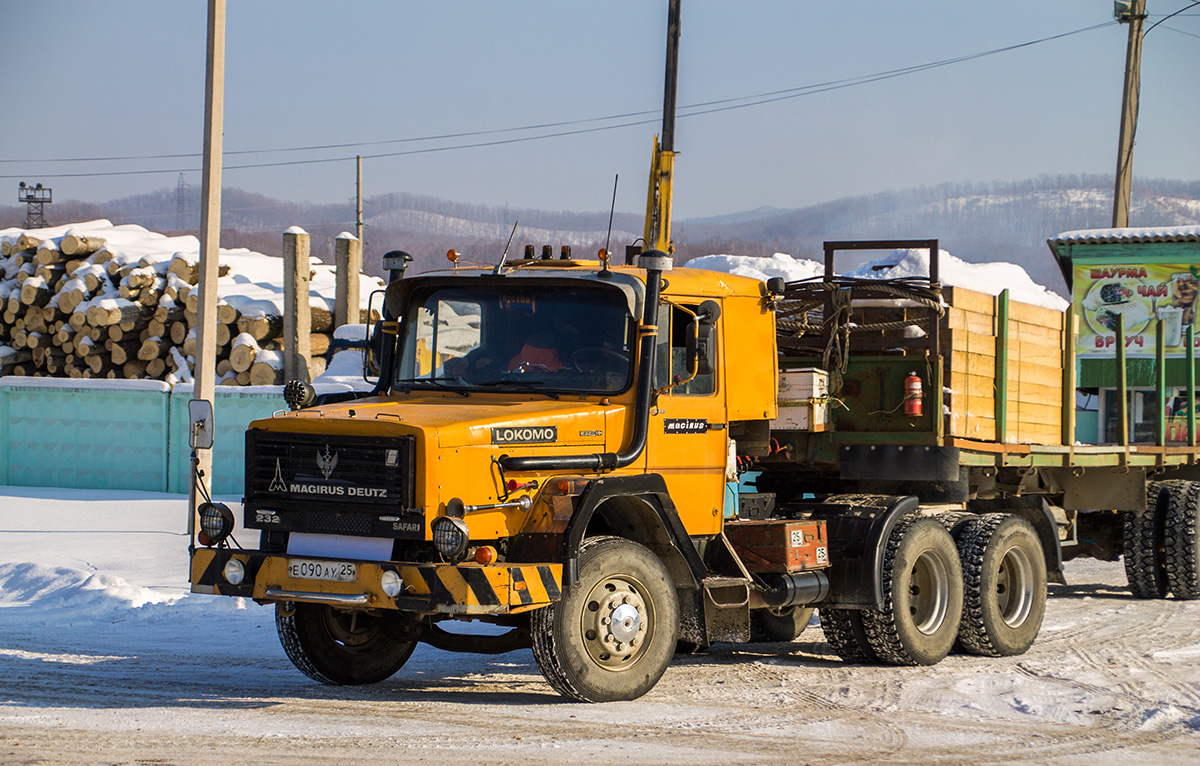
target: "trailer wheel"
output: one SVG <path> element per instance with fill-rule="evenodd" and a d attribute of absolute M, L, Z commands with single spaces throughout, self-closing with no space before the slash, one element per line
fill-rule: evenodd
<path fill-rule="evenodd" d="M 1147 482 L 1147 508 L 1124 512 L 1122 552 L 1129 589 L 1135 598 L 1144 599 L 1164 598 L 1168 592 L 1165 551 L 1163 547 L 1163 512 L 1168 486 L 1178 482 Z"/>
<path fill-rule="evenodd" d="M 1187 600 L 1200 599 L 1200 501 L 1200 483 L 1192 481 L 1172 481 L 1163 483 L 1167 486 L 1164 532 L 1166 577 L 1170 590 L 1176 598 Z"/>
<path fill-rule="evenodd" d="M 580 701 L 597 702 L 635 699 L 646 693 L 658 682 L 673 657 L 678 631 L 678 602 L 674 583 L 662 562 L 644 546 L 621 538 L 601 537 L 584 540 L 578 560 L 579 581 L 564 590 L 561 601 L 532 613 L 531 622 L 534 657 L 547 682 L 560 694 Z"/>
<path fill-rule="evenodd" d="M 340 610 L 326 605 L 290 602 L 276 605 L 276 624 L 281 643 L 289 659 L 301 672 L 315 680 L 332 685 L 360 685 L 380 682 L 390 677 L 406 663 L 416 647 L 416 640 L 400 640 L 391 635 L 383 618 L 361 611 Z"/>
<path fill-rule="evenodd" d="M 884 608 L 863 611 L 863 624 L 868 641 L 883 662 L 899 665 L 932 665 L 942 660 L 950 651 L 956 641 L 962 613 L 963 597 L 962 571 L 955 544 L 948 531 L 937 520 L 927 517 L 911 516 L 898 522 L 888 541 L 883 568 Z"/>
<path fill-rule="evenodd" d="M 963 527 L 958 538 L 958 549 L 962 564 L 964 583 L 963 617 L 958 636 L 962 647 L 972 653 L 991 657 L 1019 655 L 1027 651 L 1038 635 L 1045 611 L 1047 579 L 1044 556 L 1038 536 L 1027 520 L 1014 515 L 997 513 L 976 518 Z"/>
<path fill-rule="evenodd" d="M 863 624 L 863 611 L 822 607 L 819 611 L 821 626 L 827 641 L 836 654 L 846 662 L 864 664 L 877 664 L 882 660 L 872 647 Z"/>
<path fill-rule="evenodd" d="M 770 642 L 789 642 L 795 640 L 808 626 L 814 611 L 812 607 L 792 606 L 779 609 L 772 608 L 757 610 L 753 613 L 752 629 L 752 640 Z"/>

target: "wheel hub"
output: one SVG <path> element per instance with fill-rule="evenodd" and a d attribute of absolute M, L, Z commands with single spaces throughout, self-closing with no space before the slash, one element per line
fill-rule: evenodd
<path fill-rule="evenodd" d="M 917 560 L 911 572 L 909 592 L 910 598 L 909 609 L 918 630 L 923 634 L 932 635 L 939 629 L 945 620 L 949 609 L 948 599 L 949 585 L 949 566 L 941 557 L 931 552 L 925 552 Z"/>
<path fill-rule="evenodd" d="M 652 620 L 640 583 L 623 577 L 612 577 L 599 582 L 589 594 L 582 617 L 582 624 L 584 643 L 589 656 L 600 666 L 612 670 L 622 670 L 636 663 L 645 650 Z"/>
<path fill-rule="evenodd" d="M 1003 621 L 1010 627 L 1016 628 L 1023 624 L 1028 618 L 1032 610 L 1034 599 L 1034 584 L 1033 565 L 1025 551 L 1014 546 L 1004 554 L 997 575 L 997 601 Z"/>

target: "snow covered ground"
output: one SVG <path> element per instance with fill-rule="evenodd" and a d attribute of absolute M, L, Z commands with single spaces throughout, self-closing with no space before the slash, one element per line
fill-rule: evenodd
<path fill-rule="evenodd" d="M 1041 637 L 1027 655 L 1000 660 L 954 655 L 932 668 L 846 666 L 831 653 L 816 622 L 792 644 L 720 645 L 704 655 L 679 657 L 652 693 L 634 702 L 587 706 L 563 701 L 544 683 L 528 650 L 496 656 L 452 655 L 422 645 L 405 668 L 385 683 L 363 688 L 330 688 L 311 681 L 291 667 L 276 639 L 271 609 L 243 601 L 187 594 L 186 501 L 181 495 L 0 487 L 0 764 L 172 763 L 335 764 L 386 762 L 529 764 L 612 757 L 623 763 L 686 764 L 769 763 L 927 763 L 1194 764 L 1200 761 L 1200 602 L 1137 601 L 1128 596 L 1120 563 L 1069 562 L 1067 587 L 1054 586 Z"/>

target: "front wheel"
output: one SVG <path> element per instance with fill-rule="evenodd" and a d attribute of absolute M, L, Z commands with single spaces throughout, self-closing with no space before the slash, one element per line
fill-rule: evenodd
<path fill-rule="evenodd" d="M 338 685 L 360 685 L 380 682 L 390 677 L 405 664 L 416 648 L 416 640 L 402 640 L 393 636 L 384 617 L 359 610 L 342 610 L 326 605 L 288 602 L 276 604 L 276 626 L 283 648 L 294 665 L 307 676 L 323 683 Z"/>
<path fill-rule="evenodd" d="M 578 563 L 579 582 L 565 589 L 561 601 L 531 614 L 533 651 L 538 665 L 549 684 L 564 696 L 587 702 L 630 700 L 642 696 L 658 682 L 672 659 L 678 631 L 678 603 L 675 587 L 664 565 L 646 547 L 621 538 L 604 537 L 587 539 L 581 547 Z"/>
<path fill-rule="evenodd" d="M 1025 519 L 1009 514 L 990 514 L 970 520 L 962 529 L 958 537 L 958 547 L 964 575 L 964 607 L 959 639 L 964 649 L 972 653 L 992 657 L 1019 655 L 1028 650 L 1038 635 L 1046 606 L 1046 569 L 1043 551 L 1035 530 Z"/>
<path fill-rule="evenodd" d="M 884 606 L 881 610 L 866 610 L 862 613 L 863 627 L 870 646 L 883 662 L 898 665 L 931 665 L 941 661 L 950 651 L 957 637 L 963 607 L 963 583 L 961 567 L 955 543 L 943 525 L 933 518 L 910 516 L 900 521 L 889 538 L 884 559 L 883 584 Z"/>

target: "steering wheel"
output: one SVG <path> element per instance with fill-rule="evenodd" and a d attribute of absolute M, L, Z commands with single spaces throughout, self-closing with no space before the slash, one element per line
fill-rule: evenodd
<path fill-rule="evenodd" d="M 574 351 L 571 358 L 572 364 L 578 372 L 585 373 L 603 371 L 596 368 L 601 364 L 604 359 L 610 359 L 624 365 L 629 364 L 626 355 L 613 349 L 602 347 L 583 347 Z M 590 353 L 591 359 L 587 358 Z M 586 370 L 585 367 L 592 367 Z"/>
<path fill-rule="evenodd" d="M 548 365 L 537 363 L 524 361 L 507 371 L 511 373 L 524 373 L 532 371 L 545 372 L 553 372 Z"/>

